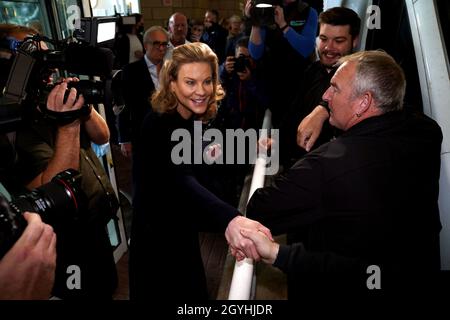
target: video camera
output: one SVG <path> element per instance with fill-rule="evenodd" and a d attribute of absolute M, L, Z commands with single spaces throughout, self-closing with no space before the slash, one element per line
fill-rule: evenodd
<path fill-rule="evenodd" d="M 0 260 L 7 251 L 8 251 L 21 235 L 27 225 L 27 223 L 23 216 L 25 211 L 38 213 L 43 221 L 57 229 L 61 226 L 70 224 L 80 218 L 78 214 L 80 206 L 84 206 L 87 202 L 85 196 L 80 187 L 81 174 L 73 169 L 68 169 L 55 176 L 52 181 L 39 187 L 28 193 L 19 196 L 10 202 L 0 193 Z"/>
<path fill-rule="evenodd" d="M 83 80 L 69 84 L 77 89 L 77 94 L 83 94 L 86 104 L 103 102 L 104 96 L 104 81 L 111 78 L 114 55 L 107 47 L 112 46 L 115 35 L 115 26 L 117 18 L 82 18 L 78 29 L 74 31 L 72 38 L 61 41 L 55 41 L 43 36 L 37 35 L 27 38 L 23 41 L 7 39 L 8 48 L 14 57 L 11 65 L 8 59 L 10 69 L 3 94 L 0 93 L 0 134 L 16 131 L 22 121 L 33 117 L 38 106 L 44 115 L 60 124 L 72 122 L 91 110 L 85 105 L 80 110 L 67 112 L 52 112 L 46 108 L 47 95 L 54 86 L 48 83 L 49 76 L 57 69 L 78 75 L 95 76 L 99 77 L 100 81 Z M 81 189 L 81 174 L 75 170 L 69 169 L 58 174 L 48 183 L 27 193 L 20 195 L 9 202 L 0 192 L 0 258 L 8 251 L 21 235 L 27 224 L 23 216 L 25 211 L 38 213 L 44 222 L 50 224 L 56 229 L 82 219 L 78 212 L 83 212 L 88 201 Z M 1 161 L 0 182 L 11 180 L 9 162 Z M 14 154 L 13 150 L 0 144 L 2 157 L 6 158 L 10 154 Z M 55 46 L 53 50 L 44 50 L 41 45 L 42 40 Z M 5 67 L 0 72 L 5 72 Z"/>
<path fill-rule="evenodd" d="M 253 0 L 252 5 L 250 11 L 251 18 L 251 22 L 253 26 L 264 26 L 271 27 L 275 26 L 275 22 L 274 18 L 275 12 L 275 6 L 281 6 L 281 0 Z"/>
<path fill-rule="evenodd" d="M 89 113 L 91 109 L 86 105 L 99 103 L 104 100 L 104 80 L 111 78 L 114 59 L 114 55 L 108 47 L 112 47 L 115 35 L 117 18 L 108 17 L 106 18 L 82 18 L 78 29 L 74 30 L 73 37 L 62 41 L 56 41 L 40 35 L 35 35 L 26 39 L 19 45 L 14 57 L 4 92 L 4 97 L 8 104 L 21 105 L 16 109 L 6 113 L 13 120 L 19 120 L 31 116 L 38 105 L 45 116 L 61 124 L 69 123 Z M 67 112 L 52 112 L 46 109 L 47 95 L 55 85 L 49 84 L 49 77 L 57 70 L 77 75 L 96 76 L 100 77 L 101 81 L 85 80 L 70 83 L 69 87 L 76 87 L 77 93 L 83 95 L 86 103 L 80 110 Z M 42 50 L 42 41 L 52 44 L 56 48 L 52 50 Z M 6 111 L 2 110 L 2 121 L 6 121 L 3 116 Z"/>
<path fill-rule="evenodd" d="M 252 0 L 252 5 L 250 11 L 251 18 L 251 22 L 253 26 L 264 26 L 268 27 L 272 29 L 276 28 L 276 24 L 274 19 L 275 15 L 275 7 L 278 6 L 282 7 L 282 0 Z M 301 0 L 297 1 L 297 11 L 302 15 L 306 15 L 305 20 L 307 17 L 309 5 Z"/>

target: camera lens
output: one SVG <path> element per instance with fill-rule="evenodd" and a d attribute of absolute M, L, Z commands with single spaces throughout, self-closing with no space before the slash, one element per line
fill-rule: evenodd
<path fill-rule="evenodd" d="M 86 104 L 96 104 L 103 103 L 104 99 L 104 88 L 102 83 L 88 80 L 81 80 L 77 82 L 70 82 L 68 85 L 68 90 L 66 94 L 68 96 L 70 88 L 75 88 L 77 91 L 77 95 L 83 95 Z"/>
<path fill-rule="evenodd" d="M 77 171 L 72 169 L 68 169 L 55 176 L 52 181 L 37 188 L 28 193 L 19 196 L 9 203 L 2 196 L 0 199 L 0 258 L 10 248 L 21 235 L 27 224 L 22 215 L 25 211 L 38 213 L 44 222 L 51 225 L 56 230 L 61 226 L 72 222 L 78 219 L 79 208 L 87 202 L 80 185 L 81 179 L 81 174 Z"/>
<path fill-rule="evenodd" d="M 234 69 L 235 72 L 245 72 L 246 68 L 250 67 L 249 59 L 245 55 L 241 55 L 237 58 L 235 58 Z"/>
<path fill-rule="evenodd" d="M 0 260 L 7 251 L 8 251 L 21 235 L 27 224 L 23 216 L 10 206 L 6 198 L 0 194 Z"/>

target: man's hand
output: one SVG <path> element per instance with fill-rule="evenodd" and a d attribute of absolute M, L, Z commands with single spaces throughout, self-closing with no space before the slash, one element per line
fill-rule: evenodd
<path fill-rule="evenodd" d="M 121 152 L 124 156 L 128 158 L 131 157 L 132 153 L 132 144 L 129 142 L 125 143 L 122 143 L 120 144 Z"/>
<path fill-rule="evenodd" d="M 224 66 L 225 70 L 228 74 L 232 74 L 234 70 L 235 61 L 235 57 L 233 56 L 227 56 L 225 62 Z"/>
<path fill-rule="evenodd" d="M 56 264 L 56 235 L 53 231 L 52 227 L 43 223 L 39 215 L 30 213 L 25 213 L 23 217 L 27 220 L 28 224 L 22 235 L 13 246 L 0 261 L 0 299 L 49 299 L 54 280 L 54 275 Z"/>
<path fill-rule="evenodd" d="M 77 92 L 75 88 L 71 88 L 68 96 L 65 102 L 64 97 L 66 93 L 68 83 L 72 81 L 79 81 L 75 78 L 66 78 L 62 83 L 57 85 L 52 89 L 47 98 L 47 106 L 48 110 L 59 112 L 63 112 L 77 110 L 81 108 L 84 103 L 84 98 L 80 95 L 77 100 Z"/>
<path fill-rule="evenodd" d="M 272 147 L 276 145 L 276 141 L 273 139 L 269 137 L 263 137 L 258 140 L 258 155 L 263 154 L 267 155 L 270 151 Z"/>
<path fill-rule="evenodd" d="M 235 256 L 238 261 L 246 257 L 258 261 L 260 260 L 260 256 L 257 251 L 254 243 L 250 240 L 243 237 L 241 233 L 242 228 L 263 232 L 269 239 L 273 240 L 270 230 L 257 221 L 249 219 L 242 216 L 238 216 L 231 220 L 225 232 L 225 236 L 227 241 L 231 248 L 231 253 Z"/>
<path fill-rule="evenodd" d="M 247 66 L 243 72 L 237 72 L 237 74 L 241 81 L 246 81 L 250 79 L 251 77 L 251 72 L 249 68 Z"/>
<path fill-rule="evenodd" d="M 279 250 L 279 244 L 269 239 L 263 232 L 247 229 L 241 229 L 241 234 L 246 238 L 252 241 L 255 245 L 256 249 L 262 260 L 264 262 L 268 264 L 273 264 L 277 257 Z"/>
<path fill-rule="evenodd" d="M 311 113 L 302 120 L 298 127 L 297 132 L 297 144 L 304 149 L 309 152 L 315 143 L 319 136 L 322 130 L 324 122 L 329 118 L 329 115 L 325 108 L 319 105 L 318 105 Z"/>

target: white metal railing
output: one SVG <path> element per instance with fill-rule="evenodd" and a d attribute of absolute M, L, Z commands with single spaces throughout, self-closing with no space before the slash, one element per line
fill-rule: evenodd
<path fill-rule="evenodd" d="M 241 261 L 236 261 L 235 263 L 228 299 L 231 300 L 248 300 L 252 299 L 252 289 L 256 280 L 253 276 L 254 274 L 254 263 L 252 259 L 247 258 Z M 257 157 L 255 161 L 254 169 L 249 193 L 247 203 L 253 194 L 255 190 L 264 186 L 267 159 L 265 156 L 258 153 Z M 271 128 L 271 113 L 269 109 L 267 109 L 264 117 L 260 139 L 266 138 L 268 130 Z"/>

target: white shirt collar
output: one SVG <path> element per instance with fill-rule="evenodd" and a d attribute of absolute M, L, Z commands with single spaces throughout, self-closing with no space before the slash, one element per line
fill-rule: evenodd
<path fill-rule="evenodd" d="M 156 65 L 151 62 L 148 58 L 147 55 L 144 55 L 144 59 L 146 63 L 148 68 L 150 69 L 151 68 L 156 68 Z"/>

